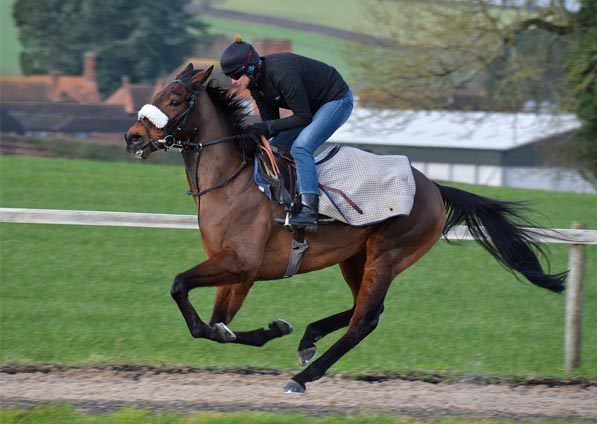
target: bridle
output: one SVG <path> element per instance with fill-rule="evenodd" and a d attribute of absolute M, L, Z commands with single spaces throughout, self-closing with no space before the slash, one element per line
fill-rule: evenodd
<path fill-rule="evenodd" d="M 185 157 L 185 165 L 190 176 L 195 174 L 199 164 L 200 154 L 203 148 L 226 142 L 236 141 L 246 137 L 246 134 L 239 134 L 205 142 L 195 141 L 198 131 L 197 127 L 193 128 L 189 137 L 185 140 L 181 140 L 177 138 L 177 134 L 181 132 L 185 125 L 191 112 L 194 108 L 200 90 L 193 87 L 180 79 L 175 79 L 171 83 L 177 83 L 182 85 L 191 92 L 191 96 L 185 109 L 182 113 L 167 123 L 163 130 L 165 135 L 163 139 L 157 139 L 151 138 L 150 131 L 145 118 L 139 118 L 147 133 L 149 143 L 142 148 L 141 157 L 148 147 L 151 151 L 162 150 L 167 151 L 172 148 L 178 148 L 182 154 L 189 153 L 193 156 L 193 167 L 194 171 L 189 170 L 189 163 Z M 222 187 L 226 185 L 238 175 L 247 166 L 247 160 L 244 150 L 242 153 L 243 159 L 241 163 L 233 173 L 223 181 L 203 190 L 199 190 L 198 181 L 193 181 L 193 186 L 197 189 L 188 192 L 188 194 L 199 197 L 209 192 Z"/>

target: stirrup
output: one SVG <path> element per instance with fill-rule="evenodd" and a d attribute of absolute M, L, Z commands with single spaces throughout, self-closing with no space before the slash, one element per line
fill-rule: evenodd
<path fill-rule="evenodd" d="M 277 224 L 283 226 L 284 228 L 290 232 L 294 232 L 294 228 L 290 222 L 290 218 L 291 216 L 290 212 L 287 212 L 284 218 L 275 218 L 276 225 Z"/>

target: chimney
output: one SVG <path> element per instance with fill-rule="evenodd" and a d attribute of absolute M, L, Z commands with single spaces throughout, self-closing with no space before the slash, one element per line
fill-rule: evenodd
<path fill-rule="evenodd" d="M 260 55 L 265 56 L 271 54 L 285 52 L 292 52 L 292 40 L 288 39 L 261 38 L 253 39 L 253 45 Z"/>
<path fill-rule="evenodd" d="M 94 52 L 90 51 L 84 54 L 84 69 L 83 76 L 85 80 L 90 81 L 95 81 L 96 77 L 95 69 L 96 63 L 96 57 Z"/>
<path fill-rule="evenodd" d="M 128 113 L 134 113 L 136 110 L 133 98 L 130 87 L 130 78 L 126 75 L 121 76 L 121 90 L 123 98 L 123 102 L 125 109 Z"/>
<path fill-rule="evenodd" d="M 60 83 L 61 73 L 57 71 L 52 71 L 50 72 L 51 90 L 51 100 L 54 101 L 59 101 L 61 97 L 60 87 Z"/>

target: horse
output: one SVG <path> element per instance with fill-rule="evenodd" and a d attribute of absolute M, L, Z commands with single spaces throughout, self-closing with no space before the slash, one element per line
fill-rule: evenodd
<path fill-rule="evenodd" d="M 228 327 L 256 281 L 281 279 L 288 264 L 293 234 L 275 223 L 275 218 L 284 215 L 282 206 L 266 197 L 253 182 L 253 167 L 243 125 L 247 113 L 241 99 L 208 80 L 214 67 L 196 71 L 190 62 L 176 78 L 155 95 L 151 104 L 143 106 L 144 111 L 124 135 L 128 152 L 141 159 L 148 159 L 153 152 L 179 146 L 183 154 L 188 182 L 196 204 L 202 243 L 207 260 L 175 276 L 170 293 L 182 313 L 192 337 L 227 343 L 261 346 L 274 339 L 292 333 L 293 327 L 283 319 L 274 320 L 265 328 L 248 331 L 233 331 Z M 413 167 L 416 192 L 410 215 L 393 217 L 371 225 L 353 226 L 337 221 L 320 227 L 316 232 L 308 234 L 309 247 L 304 254 L 298 273 L 306 273 L 339 264 L 342 275 L 352 293 L 353 307 L 311 323 L 306 328 L 298 346 L 299 363 L 307 367 L 292 377 L 282 389 L 288 393 L 305 393 L 307 383 L 320 379 L 335 363 L 374 330 L 384 309 L 385 296 L 391 283 L 399 274 L 419 260 L 454 226 L 464 223 L 478 243 L 517 278 L 522 276 L 535 285 L 557 293 L 564 291 L 565 273 L 547 274 L 538 259 L 546 253 L 533 241 L 524 203 L 491 199 L 433 182 Z M 217 286 L 210 323 L 203 321 L 189 300 L 190 289 Z M 329 349 L 316 359 L 316 342 L 331 333 L 346 327 L 346 331 Z"/>

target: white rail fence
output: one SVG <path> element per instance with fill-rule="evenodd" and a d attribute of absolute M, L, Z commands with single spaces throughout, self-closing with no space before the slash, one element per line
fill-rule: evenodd
<path fill-rule="evenodd" d="M 587 230 L 583 223 L 572 222 L 572 229 L 532 229 L 536 241 L 544 243 L 563 243 L 571 245 L 569 257 L 569 274 L 567 284 L 565 343 L 565 353 L 564 364 L 566 371 L 570 372 L 581 365 L 581 340 L 583 297 L 583 287 L 586 245 L 597 245 L 597 230 Z M 16 223 L 78 225 L 133 227 L 178 229 L 192 229 L 197 230 L 199 227 L 197 217 L 193 215 L 160 214 L 67 210 L 31 209 L 18 208 L 0 208 L 0 222 Z M 473 240 L 466 227 L 460 226 L 453 229 L 448 235 L 449 240 Z"/>

